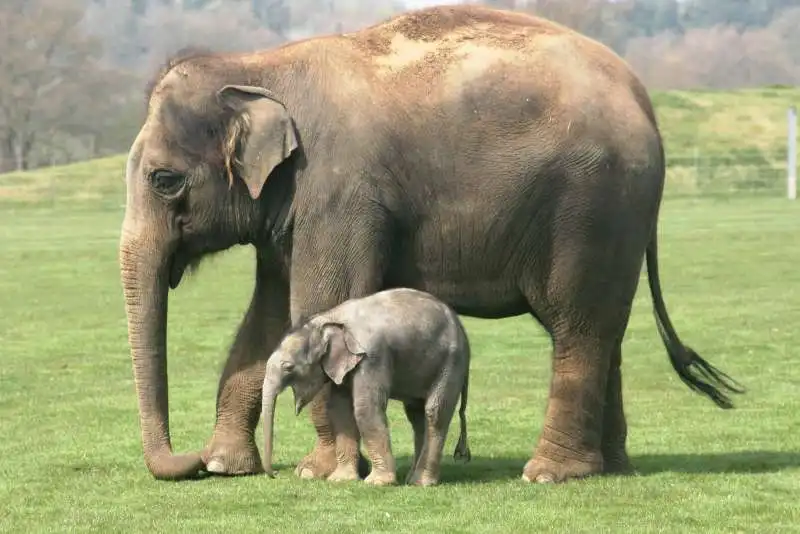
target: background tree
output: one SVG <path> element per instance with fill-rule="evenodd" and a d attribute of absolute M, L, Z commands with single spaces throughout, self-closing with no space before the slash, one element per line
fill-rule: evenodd
<path fill-rule="evenodd" d="M 38 1 L 7 1 L 0 13 L 0 93 L 0 168 L 23 170 L 41 162 L 31 158 L 38 144 L 58 148 L 58 138 L 69 132 L 76 135 L 81 135 L 91 130 L 91 119 L 85 112 L 93 102 L 91 90 L 102 88 L 110 91 L 113 85 L 111 72 L 98 63 L 100 52 L 100 41 L 85 34 L 80 27 L 84 7 L 79 3 L 62 0 L 42 0 Z"/>
<path fill-rule="evenodd" d="M 374 23 L 406 8 L 401 0 L 119 0 L 1 0 L 0 13 L 0 172 L 77 160 L 127 151 L 144 113 L 143 90 L 146 81 L 167 56 L 184 47 L 194 45 L 221 51 L 258 49 L 317 34 L 352 30 Z M 628 60 L 650 89 L 729 88 L 773 84 L 800 84 L 800 0 L 485 0 L 482 4 L 531 12 L 550 18 L 604 42 Z"/>

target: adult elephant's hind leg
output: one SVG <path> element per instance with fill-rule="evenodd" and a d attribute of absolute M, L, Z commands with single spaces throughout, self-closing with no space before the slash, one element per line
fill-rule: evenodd
<path fill-rule="evenodd" d="M 619 344 L 626 328 L 641 266 L 640 244 L 643 251 L 646 236 L 627 232 L 625 228 L 604 228 L 601 219 L 595 216 L 590 232 L 575 248 L 564 249 L 552 260 L 546 288 L 530 282 L 529 302 L 537 317 L 541 318 L 553 341 L 552 375 L 546 416 L 540 438 L 534 454 L 524 467 L 523 479 L 533 482 L 560 482 L 602 473 L 604 469 L 604 428 L 609 420 L 611 425 L 623 423 L 619 375 Z M 622 427 L 616 430 L 624 446 Z M 575 229 L 570 229 L 573 237 L 581 234 Z"/>
<path fill-rule="evenodd" d="M 523 479 L 530 482 L 561 482 L 603 472 L 603 458 L 601 447 L 605 393 L 611 349 L 599 336 L 583 335 L 575 331 L 559 335 L 554 341 L 553 372 L 545 421 L 534 456 L 526 464 L 523 471 Z"/>
<path fill-rule="evenodd" d="M 603 472 L 607 474 L 632 474 L 634 471 L 626 450 L 627 425 L 623 407 L 621 366 L 621 342 L 617 342 L 612 352 L 606 388 L 606 397 L 604 413 L 602 440 Z"/>
<path fill-rule="evenodd" d="M 256 286 L 250 305 L 233 343 L 219 383 L 217 398 L 216 421 L 212 437 L 202 456 L 209 472 L 228 475 L 239 475 L 261 473 L 263 469 L 254 437 L 254 430 L 258 423 L 261 406 L 261 397 L 266 361 L 287 329 L 289 320 L 288 287 L 281 279 L 279 272 L 273 270 L 269 264 L 269 260 L 258 255 Z"/>

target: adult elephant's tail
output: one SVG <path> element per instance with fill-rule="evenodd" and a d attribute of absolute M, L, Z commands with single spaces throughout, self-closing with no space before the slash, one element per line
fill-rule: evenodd
<path fill-rule="evenodd" d="M 719 406 L 725 409 L 733 408 L 733 404 L 727 396 L 725 391 L 740 394 L 746 390 L 735 380 L 705 360 L 689 347 L 683 344 L 677 334 L 669 318 L 663 298 L 659 279 L 656 231 L 654 227 L 653 236 L 646 250 L 646 260 L 649 286 L 651 291 L 658 330 L 667 350 L 672 366 L 683 381 L 693 390 L 705 394 Z"/>

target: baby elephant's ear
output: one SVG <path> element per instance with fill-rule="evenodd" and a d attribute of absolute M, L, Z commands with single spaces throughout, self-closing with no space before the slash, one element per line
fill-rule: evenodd
<path fill-rule="evenodd" d="M 336 385 L 341 385 L 346 375 L 356 367 L 366 354 L 362 346 L 345 326 L 339 323 L 326 323 L 323 327 L 324 337 L 327 341 L 328 350 L 322 360 L 322 365 L 325 372 Z"/>

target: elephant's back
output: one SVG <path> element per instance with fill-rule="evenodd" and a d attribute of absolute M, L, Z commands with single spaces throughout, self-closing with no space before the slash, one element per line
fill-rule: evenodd
<path fill-rule="evenodd" d="M 656 128 L 652 107 L 645 89 L 628 64 L 607 46 L 557 23 L 528 14 L 494 9 L 477 5 L 453 5 L 429 8 L 401 14 L 384 22 L 337 38 L 344 41 L 343 56 L 349 57 L 341 76 L 346 87 L 359 87 L 362 102 L 367 91 L 371 103 L 385 112 L 371 115 L 371 120 L 384 121 L 383 131 L 399 130 L 399 136 L 411 135 L 431 147 L 427 134 L 434 131 L 439 138 L 449 138 L 454 130 L 474 133 L 473 137 L 483 137 L 482 132 L 494 132 L 513 145 L 515 137 L 525 144 L 532 135 L 539 139 L 552 138 L 553 150 L 564 152 L 563 140 L 571 141 L 579 131 L 586 139 L 590 129 L 612 127 L 624 132 L 642 128 L 641 135 L 649 139 Z M 348 99 L 353 92 L 336 97 Z M 462 146 L 470 145 L 470 139 L 465 139 Z M 477 144 L 484 139 L 471 139 Z"/>
<path fill-rule="evenodd" d="M 346 300 L 325 314 L 326 320 L 333 319 L 348 322 L 370 324 L 383 332 L 395 334 L 399 340 L 416 339 L 424 332 L 429 334 L 433 331 L 447 331 L 451 325 L 459 320 L 455 311 L 445 303 L 430 293 L 410 287 L 396 287 L 379 291 L 362 297 Z"/>
<path fill-rule="evenodd" d="M 451 96 L 455 87 L 476 83 L 482 77 L 496 81 L 499 76 L 506 82 L 517 82 L 523 78 L 552 85 L 576 68 L 585 73 L 603 74 L 624 84 L 633 76 L 626 62 L 608 47 L 571 29 L 546 19 L 525 13 L 501 10 L 478 5 L 448 5 L 416 10 L 401 14 L 378 24 L 342 36 L 353 48 L 355 54 L 368 65 L 379 86 L 384 82 L 404 95 L 419 94 L 436 101 L 436 93 L 445 98 Z"/>
<path fill-rule="evenodd" d="M 391 49 L 392 43 L 399 36 L 410 41 L 433 43 L 467 39 L 485 39 L 499 45 L 505 42 L 505 46 L 518 47 L 523 44 L 533 35 L 546 35 L 577 34 L 573 30 L 552 21 L 526 13 L 496 9 L 480 5 L 459 4 L 432 7 L 408 11 L 357 31 L 342 34 L 376 55 L 385 54 Z"/>

